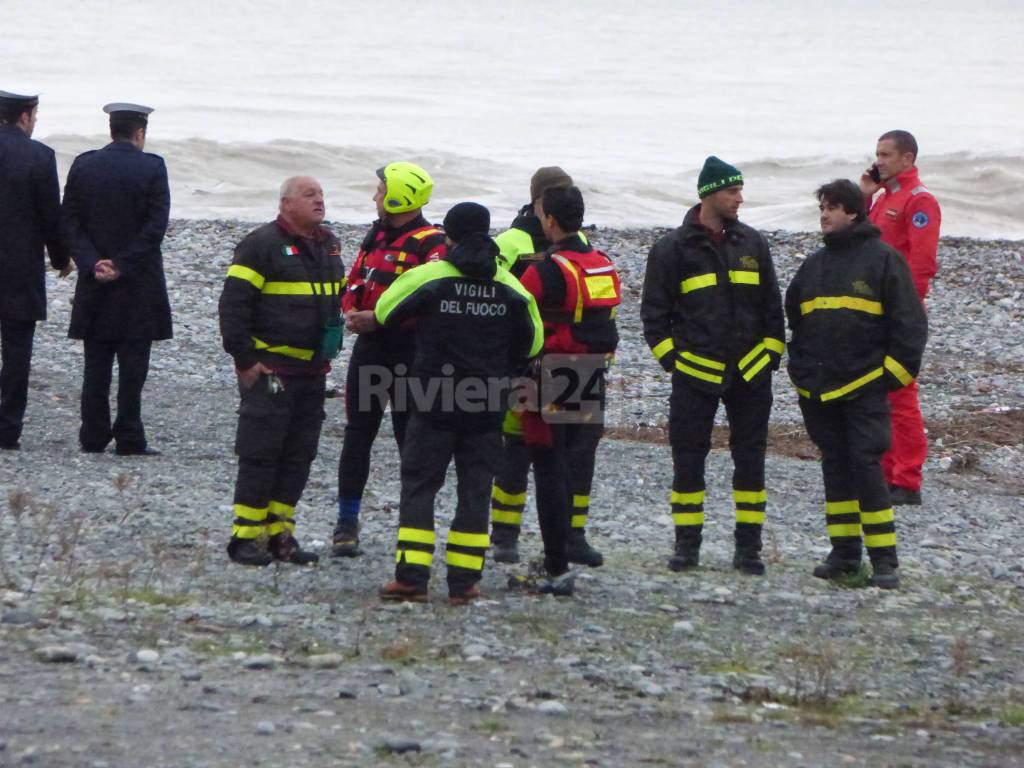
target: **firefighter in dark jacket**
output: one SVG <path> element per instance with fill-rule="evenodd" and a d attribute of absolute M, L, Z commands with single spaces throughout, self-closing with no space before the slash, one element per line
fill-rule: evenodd
<path fill-rule="evenodd" d="M 503 422 L 503 456 L 496 475 L 491 502 L 491 534 L 492 554 L 496 562 L 515 563 L 519 561 L 518 542 L 526 500 L 530 462 L 529 451 L 523 440 L 521 423 L 518 414 L 509 410 Z M 498 263 L 520 278 L 528 267 L 544 258 L 551 244 L 544 233 L 539 214 L 543 192 L 549 188 L 566 188 L 574 184 L 571 178 L 560 166 L 539 167 L 530 180 L 531 202 L 523 206 L 509 228 L 495 237 L 499 250 Z M 590 504 L 590 492 L 593 480 L 593 458 L 604 428 L 600 425 L 591 425 L 582 438 L 574 443 L 568 462 L 569 480 L 573 506 L 568 551 L 569 561 L 597 567 L 603 564 L 603 555 L 591 546 L 585 536 Z M 586 243 L 586 236 L 580 231 L 580 238 Z"/>
<path fill-rule="evenodd" d="M 161 156 L 144 152 L 151 108 L 132 104 L 108 104 L 103 109 L 109 116 L 111 143 L 100 149 L 77 156 L 67 177 L 62 212 L 62 230 L 79 273 L 68 336 L 84 340 L 84 372 L 81 399 L 80 447 L 84 452 L 103 452 L 113 437 L 118 455 L 146 455 L 158 453 L 148 447 L 141 412 L 142 392 L 148 373 L 152 342 L 172 338 L 171 312 L 164 275 L 161 245 L 168 223 L 170 196 L 166 167 Z M 117 418 L 111 425 L 110 388 L 115 357 L 118 364 Z"/>
<path fill-rule="evenodd" d="M 827 527 L 832 549 L 825 561 L 813 570 L 816 577 L 828 579 L 859 572 L 863 543 L 873 566 L 872 584 L 881 588 L 896 589 L 899 581 L 893 509 L 881 462 L 892 438 L 887 393 L 911 385 L 919 370 L 927 336 L 927 319 L 908 266 L 899 253 L 881 241 L 879 229 L 866 220 L 864 197 L 855 183 L 839 179 L 818 189 L 824 245 L 801 265 L 786 293 L 785 308 L 792 334 L 789 346 L 789 373 L 798 390 L 807 433 L 822 451 Z"/>
<path fill-rule="evenodd" d="M 407 385 L 428 396 L 425 401 L 410 392 L 411 413 L 401 454 L 401 496 L 395 580 L 381 589 L 383 599 L 425 601 L 435 545 L 434 500 L 444 482 L 446 471 L 454 456 L 458 486 L 458 502 L 446 543 L 447 582 L 450 602 L 460 605 L 477 598 L 488 541 L 487 524 L 488 497 L 501 449 L 501 421 L 511 378 L 524 370 L 528 359 L 540 352 L 544 337 L 535 301 L 508 272 L 496 266 L 497 246 L 487 234 L 490 220 L 488 209 L 474 203 L 460 203 L 451 209 L 443 221 L 449 249 L 446 260 L 428 264 L 400 276 L 375 305 L 375 320 L 387 329 L 415 318 L 416 351 Z"/>
<path fill-rule="evenodd" d="M 37 95 L 24 95 L 0 91 L 0 355 L 0 449 L 18 450 L 27 400 L 31 355 L 36 322 L 46 318 L 44 247 L 49 256 L 50 264 L 63 278 L 71 272 L 70 260 L 59 236 L 59 212 L 60 192 L 54 151 L 31 137 L 36 124 L 39 100 Z"/>
<path fill-rule="evenodd" d="M 545 235 L 552 244 L 544 259 L 530 266 L 522 275 L 522 284 L 536 299 L 544 324 L 544 355 L 550 370 L 564 365 L 576 368 L 586 386 L 570 395 L 578 397 L 579 410 L 549 408 L 543 388 L 538 409 L 522 412 L 523 435 L 534 469 L 538 516 L 544 547 L 544 567 L 549 578 L 540 584 L 539 591 L 568 596 L 575 590 L 569 564 L 569 546 L 574 500 L 571 479 L 576 472 L 588 479 L 592 477 L 598 442 L 603 430 L 605 387 L 604 373 L 617 347 L 618 337 L 615 316 L 621 300 L 621 285 L 617 270 L 607 255 L 590 247 L 579 234 L 584 214 L 584 202 L 578 187 L 551 187 L 542 194 L 539 214 Z M 552 382 L 553 386 L 565 393 L 565 381 Z M 595 405 L 596 409 L 586 409 L 585 404 Z"/>
<path fill-rule="evenodd" d="M 234 358 L 241 400 L 235 446 L 239 458 L 234 497 L 235 518 L 227 553 L 235 563 L 264 567 L 276 559 L 302 565 L 317 561 L 317 555 L 301 549 L 295 537 L 294 513 L 315 458 L 324 414 L 325 376 L 341 344 L 340 300 L 346 280 L 337 237 L 321 225 L 325 212 L 322 188 L 314 178 L 293 177 L 282 184 L 278 219 L 249 233 L 236 248 L 219 303 L 220 325 L 224 348 Z"/>
<path fill-rule="evenodd" d="M 377 329 L 373 315 L 379 297 L 401 275 L 420 264 L 442 259 L 445 254 L 445 235 L 423 217 L 422 208 L 429 202 L 434 182 L 421 167 L 409 162 L 395 162 L 377 170 L 378 183 L 374 197 L 378 218 L 365 237 L 350 271 L 343 306 L 348 330 L 359 334 L 352 349 L 345 386 L 346 424 L 338 471 L 338 515 L 333 534 L 332 553 L 336 556 L 354 557 L 359 554 L 359 514 L 369 473 L 371 449 L 390 401 L 394 436 L 401 450 L 409 412 L 395 401 L 395 384 L 407 373 L 413 358 L 413 333 L 409 324 Z M 371 385 L 385 372 L 391 379 L 383 395 Z"/>
<path fill-rule="evenodd" d="M 767 242 L 756 230 L 737 221 L 738 208 L 742 203 L 743 176 L 737 169 L 713 156 L 706 159 L 698 180 L 700 203 L 687 212 L 682 226 L 660 239 L 649 252 L 641 308 L 645 339 L 664 369 L 672 373 L 669 425 L 674 471 L 670 503 L 675 530 L 675 551 L 668 564 L 674 572 L 698 567 L 704 517 L 705 467 L 718 401 L 724 402 L 730 430 L 729 444 L 734 464 L 732 488 L 736 515 L 734 568 L 759 576 L 766 570 L 759 554 L 767 498 L 764 475 L 768 422 L 772 401 L 772 372 L 778 368 L 783 349 L 784 324 L 781 297 Z"/>

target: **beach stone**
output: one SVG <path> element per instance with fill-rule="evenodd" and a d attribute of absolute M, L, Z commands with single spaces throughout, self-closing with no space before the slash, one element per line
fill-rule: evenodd
<path fill-rule="evenodd" d="M 159 661 L 160 655 L 157 651 L 150 649 L 141 649 L 135 652 L 135 660 L 142 664 L 153 664 Z"/>
<path fill-rule="evenodd" d="M 273 669 L 277 663 L 277 659 L 270 655 L 265 654 L 248 657 L 242 661 L 242 666 L 247 669 L 256 670 L 266 670 Z"/>
<path fill-rule="evenodd" d="M 420 742 L 415 739 L 397 737 L 385 739 L 382 745 L 382 749 L 388 752 L 396 754 L 402 754 L 410 752 L 419 752 L 423 749 Z"/>
<path fill-rule="evenodd" d="M 568 710 L 565 705 L 558 701 L 552 700 L 548 700 L 540 703 L 535 709 L 540 713 L 553 716 L 564 716 L 568 714 Z"/>
<path fill-rule="evenodd" d="M 334 669 L 340 666 L 345 662 L 345 658 L 342 654 L 334 653 L 327 653 L 323 654 L 317 654 L 306 657 L 304 661 L 304 665 L 312 669 Z"/>
<path fill-rule="evenodd" d="M 276 730 L 274 723 L 269 721 L 259 721 L 255 727 L 255 733 L 258 735 L 273 735 Z"/>
<path fill-rule="evenodd" d="M 40 661 L 48 663 L 69 663 L 77 661 L 79 657 L 77 653 L 71 648 L 64 646 L 44 646 L 36 650 L 34 655 Z"/>
<path fill-rule="evenodd" d="M 0 619 L 0 623 L 12 625 L 22 625 L 33 624 L 37 621 L 37 617 L 30 611 L 26 609 L 14 609 L 5 612 Z"/>
<path fill-rule="evenodd" d="M 685 620 L 673 622 L 672 629 L 673 633 L 687 635 L 692 635 L 695 631 L 695 627 L 692 621 Z"/>

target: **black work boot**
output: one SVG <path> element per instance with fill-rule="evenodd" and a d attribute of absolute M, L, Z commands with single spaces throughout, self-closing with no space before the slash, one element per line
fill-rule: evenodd
<path fill-rule="evenodd" d="M 889 488 L 890 501 L 893 506 L 920 506 L 922 503 L 921 493 L 902 486 L 890 485 Z"/>
<path fill-rule="evenodd" d="M 881 589 L 892 590 L 900 589 L 900 580 L 898 566 L 887 560 L 883 560 L 872 563 L 873 572 L 869 582 L 871 586 L 877 587 Z"/>
<path fill-rule="evenodd" d="M 857 551 L 841 551 L 834 547 L 823 562 L 815 566 L 813 572 L 814 577 L 827 580 L 834 580 L 846 576 L 852 576 L 859 573 L 861 564 L 861 553 Z"/>
<path fill-rule="evenodd" d="M 270 565 L 274 559 L 264 542 L 258 539 L 242 539 L 233 537 L 228 541 L 227 552 L 231 561 L 241 565 L 262 567 Z"/>
<path fill-rule="evenodd" d="M 337 522 L 334 528 L 332 539 L 332 556 L 337 557 L 356 557 L 362 554 L 359 544 L 359 527 L 358 518 L 353 516 L 343 516 L 338 518 Z"/>
<path fill-rule="evenodd" d="M 519 527 L 503 524 L 493 524 L 491 538 L 491 546 L 492 556 L 495 562 L 511 564 L 519 563 L 520 558 L 518 548 Z"/>
<path fill-rule="evenodd" d="M 677 536 L 675 547 L 675 551 L 668 561 L 668 569 L 675 572 L 682 572 L 696 569 L 699 565 L 700 540 L 683 539 Z"/>
<path fill-rule="evenodd" d="M 274 559 L 291 563 L 297 565 L 310 565 L 319 561 L 319 555 L 310 551 L 303 550 L 294 536 L 287 532 L 274 535 L 269 539 L 268 548 Z"/>
<path fill-rule="evenodd" d="M 735 546 L 733 561 L 733 568 L 743 573 L 760 576 L 765 574 L 766 568 L 760 556 L 762 546 L 761 535 L 761 524 L 738 523 L 734 532 Z"/>
<path fill-rule="evenodd" d="M 601 567 L 604 561 L 601 552 L 593 548 L 587 541 L 585 537 L 585 528 L 572 528 L 569 535 L 567 545 L 567 554 L 569 562 L 585 565 L 589 567 Z"/>

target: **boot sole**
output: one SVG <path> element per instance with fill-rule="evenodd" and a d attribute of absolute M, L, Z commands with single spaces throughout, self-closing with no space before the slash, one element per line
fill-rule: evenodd
<path fill-rule="evenodd" d="M 380 594 L 380 599 L 392 602 L 403 602 L 426 603 L 429 601 L 429 596 L 426 594 L 404 595 L 400 594 Z"/>

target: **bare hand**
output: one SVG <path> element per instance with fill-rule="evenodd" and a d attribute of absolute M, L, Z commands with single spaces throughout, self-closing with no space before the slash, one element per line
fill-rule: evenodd
<path fill-rule="evenodd" d="M 345 315 L 346 325 L 347 330 L 354 333 L 367 333 L 376 330 L 378 326 L 373 310 L 364 310 L 360 311 L 352 311 Z"/>
<path fill-rule="evenodd" d="M 120 275 L 118 271 L 111 260 L 107 259 L 102 259 L 96 262 L 93 271 L 95 277 L 98 282 L 110 282 L 117 279 Z"/>
<path fill-rule="evenodd" d="M 75 268 L 74 263 L 69 261 L 69 263 L 65 267 L 58 269 L 58 278 L 65 278 L 73 272 Z"/>
<path fill-rule="evenodd" d="M 261 375 L 272 373 L 271 369 L 267 368 L 264 364 L 257 362 L 252 366 L 244 370 L 237 371 L 240 382 L 245 389 L 251 389 L 259 379 Z"/>
<path fill-rule="evenodd" d="M 868 198 L 872 197 L 882 186 L 880 183 L 875 182 L 871 175 L 871 168 L 867 168 L 862 174 L 859 180 L 859 185 L 862 192 Z"/>

